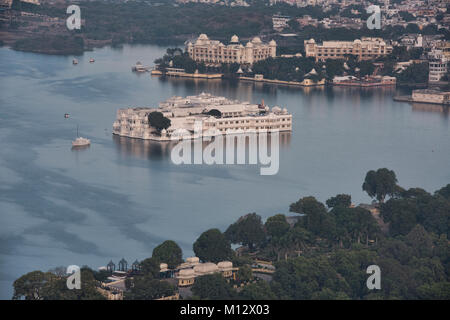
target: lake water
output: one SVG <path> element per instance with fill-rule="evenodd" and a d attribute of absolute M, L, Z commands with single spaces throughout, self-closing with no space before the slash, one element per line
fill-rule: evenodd
<path fill-rule="evenodd" d="M 53 56 L 19 52 L 0 48 L 0 298 L 9 299 L 12 295 L 12 282 L 22 274 L 35 270 L 47 270 L 57 266 L 74 264 L 95 267 L 103 266 L 111 259 L 116 262 L 123 257 L 130 263 L 150 256 L 154 247 L 166 239 L 173 239 L 182 247 L 185 257 L 192 254 L 192 244 L 201 232 L 213 227 L 223 230 L 240 216 L 254 211 L 264 218 L 279 213 L 288 213 L 289 204 L 304 196 L 315 195 L 321 202 L 338 193 L 350 193 L 354 203 L 370 202 L 370 198 L 360 189 L 367 170 L 385 167 L 394 170 L 402 187 L 420 186 L 432 192 L 450 182 L 450 144 L 449 115 L 438 108 L 394 102 L 395 90 L 383 89 L 364 90 L 344 88 L 306 89 L 239 82 L 203 81 L 172 79 L 164 80 L 145 74 L 131 73 L 131 67 L 138 61 L 150 66 L 166 49 L 154 46 L 136 46 L 119 49 L 105 48 L 86 53 L 76 66 L 72 65 L 73 57 Z M 259 166 L 229 165 L 219 166 L 197 165 L 174 165 L 164 144 L 112 137 L 111 130 L 117 109 L 129 106 L 153 106 L 173 95 L 183 96 L 197 94 L 203 91 L 236 99 L 285 107 L 293 114 L 293 133 L 285 137 L 280 148 L 280 169 L 276 176 L 260 176 Z M 71 142 L 76 136 L 77 124 L 81 135 L 90 138 L 93 144 L 87 150 L 71 151 Z M 95 63 L 89 63 L 90 57 L 95 58 Z M 64 118 L 65 113 L 71 114 L 69 119 Z"/>

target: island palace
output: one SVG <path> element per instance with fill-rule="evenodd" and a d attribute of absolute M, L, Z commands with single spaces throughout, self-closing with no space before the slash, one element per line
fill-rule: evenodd
<path fill-rule="evenodd" d="M 259 132 L 292 131 L 292 115 L 288 113 L 287 109 L 276 106 L 270 109 L 263 101 L 259 104 L 252 104 L 248 102 L 242 102 L 212 95 L 207 93 L 201 93 L 200 95 L 183 97 L 174 96 L 165 101 L 160 103 L 158 108 L 142 107 L 118 109 L 116 120 L 113 125 L 113 134 L 133 138 L 162 141 L 177 140 L 182 137 L 199 138 L 205 136 L 214 136 L 224 134 L 231 134 L 243 132 Z M 148 116 L 155 111 L 160 112 L 171 121 L 170 127 L 159 131 L 149 125 Z"/>

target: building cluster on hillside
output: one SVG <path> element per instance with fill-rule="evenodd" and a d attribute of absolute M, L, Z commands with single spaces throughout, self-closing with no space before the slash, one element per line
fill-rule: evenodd
<path fill-rule="evenodd" d="M 429 68 L 429 76 L 428 81 L 431 83 L 436 83 L 442 81 L 442 80 L 448 72 L 448 66 L 450 59 L 450 42 L 443 39 L 443 35 L 433 35 L 411 34 L 405 34 L 397 41 L 393 41 L 393 44 L 397 46 L 402 46 L 407 48 L 407 50 L 416 49 L 422 49 L 422 57 L 418 60 L 411 60 L 397 63 L 394 67 L 395 72 L 402 72 L 409 66 L 414 63 L 428 62 Z"/>

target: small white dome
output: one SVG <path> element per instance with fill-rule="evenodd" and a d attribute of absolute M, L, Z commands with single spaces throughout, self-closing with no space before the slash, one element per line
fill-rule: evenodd
<path fill-rule="evenodd" d="M 197 38 L 200 40 L 208 40 L 208 36 L 205 34 L 199 34 L 201 35 Z"/>
<path fill-rule="evenodd" d="M 254 37 L 251 42 L 255 44 L 258 44 L 262 43 L 261 39 L 258 37 Z"/>
<path fill-rule="evenodd" d="M 201 264 L 195 266 L 193 270 L 198 275 L 208 274 L 213 273 L 218 271 L 218 267 L 216 264 L 208 262 L 209 263 L 205 263 Z"/>
<path fill-rule="evenodd" d="M 191 264 L 195 263 L 199 263 L 199 258 L 197 257 L 188 257 L 186 260 L 187 263 L 191 263 Z"/>
<path fill-rule="evenodd" d="M 277 106 L 276 106 L 272 108 L 272 112 L 276 113 L 280 113 L 281 112 L 281 108 Z"/>
<path fill-rule="evenodd" d="M 219 269 L 228 269 L 233 267 L 233 266 L 232 262 L 228 261 L 221 261 L 223 262 L 219 262 L 217 265 Z"/>
<path fill-rule="evenodd" d="M 186 269 L 184 269 L 180 270 L 179 275 L 179 277 L 193 277 L 194 275 L 194 269 L 190 268 Z"/>
<path fill-rule="evenodd" d="M 246 47 L 251 48 L 253 47 L 253 44 L 250 42 L 249 41 L 246 45 Z"/>
<path fill-rule="evenodd" d="M 164 270 L 168 269 L 168 264 L 164 263 L 161 263 L 160 266 L 160 270 Z"/>
<path fill-rule="evenodd" d="M 231 37 L 231 41 L 229 42 L 234 43 L 238 43 L 239 41 L 239 39 L 237 35 L 234 35 Z"/>
<path fill-rule="evenodd" d="M 276 46 L 277 45 L 275 41 L 273 40 L 272 39 L 269 43 L 269 46 Z"/>

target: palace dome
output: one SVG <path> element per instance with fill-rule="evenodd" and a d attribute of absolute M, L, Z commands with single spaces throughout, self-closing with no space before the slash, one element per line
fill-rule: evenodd
<path fill-rule="evenodd" d="M 197 257 L 188 257 L 186 260 L 187 263 L 196 264 L 200 263 L 199 262 L 199 258 Z"/>
<path fill-rule="evenodd" d="M 167 270 L 168 268 L 168 264 L 164 263 L 162 263 L 161 262 L 160 267 L 161 272 L 163 270 Z"/>
<path fill-rule="evenodd" d="M 218 271 L 218 267 L 216 264 L 208 262 L 209 263 L 205 263 L 201 264 L 195 266 L 193 270 L 198 275 L 210 274 Z"/>
<path fill-rule="evenodd" d="M 231 41 L 229 42 L 234 43 L 238 43 L 239 41 L 239 39 L 237 35 L 234 35 L 231 37 Z"/>
<path fill-rule="evenodd" d="M 258 44 L 262 43 L 261 39 L 258 37 L 254 37 L 251 42 L 255 44 Z"/>
<path fill-rule="evenodd" d="M 269 43 L 269 46 L 276 46 L 277 45 L 275 41 L 273 40 L 272 39 Z"/>
<path fill-rule="evenodd" d="M 179 271 L 178 277 L 194 277 L 194 269 L 190 268 L 188 269 L 183 269 Z"/>
<path fill-rule="evenodd" d="M 205 34 L 199 34 L 201 35 L 197 38 L 200 40 L 208 40 L 208 36 Z"/>
<path fill-rule="evenodd" d="M 254 45 L 250 42 L 249 41 L 246 45 L 247 48 L 252 48 L 253 46 Z"/>
<path fill-rule="evenodd" d="M 231 269 L 233 266 L 232 262 L 228 261 L 222 261 L 217 264 L 218 268 L 221 270 Z"/>

